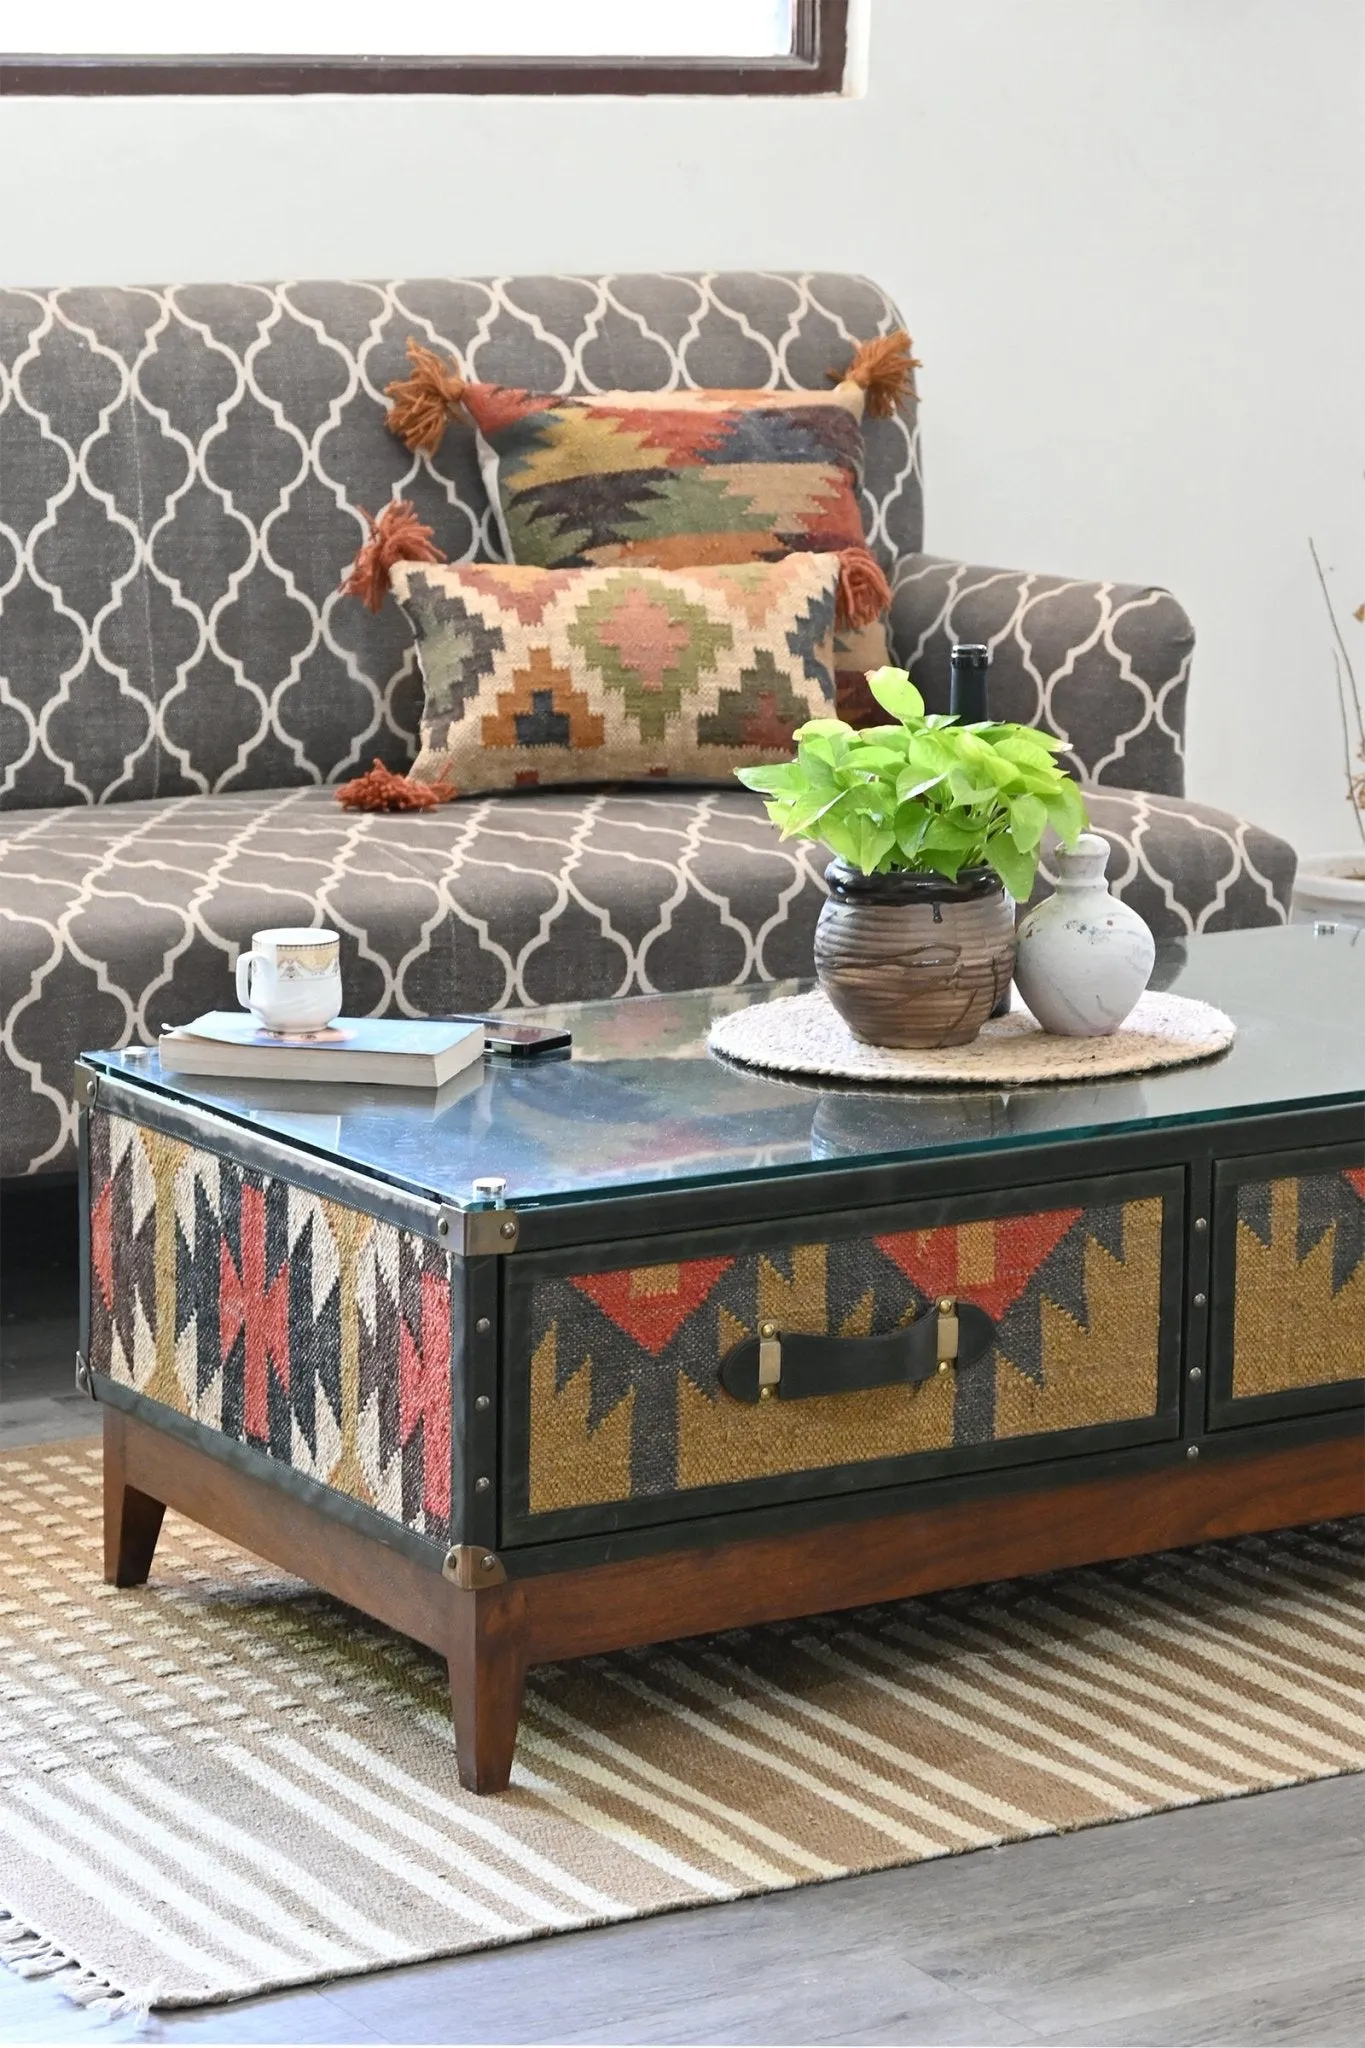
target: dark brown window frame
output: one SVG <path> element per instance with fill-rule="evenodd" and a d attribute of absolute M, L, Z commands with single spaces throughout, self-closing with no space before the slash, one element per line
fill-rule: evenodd
<path fill-rule="evenodd" d="M 846 61 L 848 0 L 795 0 L 792 51 L 763 59 L 679 58 L 671 59 L 402 57 L 337 59 L 217 57 L 0 56 L 0 95 L 50 96 L 391 94 L 676 95 L 829 95 L 841 92 Z"/>

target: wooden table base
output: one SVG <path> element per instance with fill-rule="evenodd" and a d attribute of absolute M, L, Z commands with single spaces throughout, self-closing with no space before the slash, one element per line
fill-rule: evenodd
<path fill-rule="evenodd" d="M 526 1673 L 533 1664 L 1090 1563 L 1365 1511 L 1365 1458 L 1353 1434 L 1277 1452 L 1228 1457 L 1144 1474 L 961 1502 L 948 1506 L 515 1579 L 474 1592 L 451 1585 L 439 1573 L 310 1508 L 270 1481 L 246 1475 L 121 1410 L 106 1406 L 104 1417 L 105 1578 L 122 1587 L 146 1582 L 166 1506 L 430 1647 L 447 1659 L 460 1782 L 477 1793 L 501 1792 L 509 1780 Z"/>

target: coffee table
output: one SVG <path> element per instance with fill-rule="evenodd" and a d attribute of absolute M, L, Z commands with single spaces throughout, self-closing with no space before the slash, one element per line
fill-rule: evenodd
<path fill-rule="evenodd" d="M 161 1073 L 154 1054 L 90 1053 L 78 1065 L 85 1276 L 78 1381 L 105 1405 L 106 1577 L 124 1587 L 146 1580 L 166 1504 L 431 1646 L 449 1660 L 459 1776 L 478 1792 L 507 1785 L 526 1668 L 535 1663 L 1338 1515 L 1365 1507 L 1365 932 L 1300 927 L 1213 936 L 1159 949 L 1156 983 L 1214 1001 L 1239 1023 L 1236 1045 L 1209 1063 L 1137 1078 L 1016 1091 L 857 1089 L 766 1076 L 708 1054 L 705 1028 L 718 1011 L 796 987 L 650 997 L 537 1013 L 573 1026 L 572 1060 L 476 1067 L 435 1097 L 384 1089 L 229 1083 Z"/>

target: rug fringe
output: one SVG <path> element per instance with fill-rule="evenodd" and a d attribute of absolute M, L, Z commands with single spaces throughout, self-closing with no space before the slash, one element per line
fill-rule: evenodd
<path fill-rule="evenodd" d="M 106 1975 L 86 1967 L 60 1945 L 14 1915 L 0 1908 L 0 1963 L 22 1979 L 48 1982 L 72 2003 L 108 2018 L 122 2017 L 145 2009 Z"/>

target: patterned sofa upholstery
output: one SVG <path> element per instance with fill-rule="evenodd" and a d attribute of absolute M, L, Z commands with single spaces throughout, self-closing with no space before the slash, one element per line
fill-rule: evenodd
<path fill-rule="evenodd" d="M 0 292 L 0 1174 L 61 1171 L 71 1165 L 70 1061 L 83 1046 L 122 1044 L 226 999 L 236 950 L 255 928 L 320 916 L 343 933 L 349 1007 L 365 1011 L 497 1006 L 774 977 L 806 969 L 822 891 L 818 856 L 778 844 L 756 800 L 739 790 L 666 789 L 472 799 L 420 816 L 344 814 L 329 787 L 379 758 L 401 767 L 413 758 L 421 688 L 405 625 L 393 607 L 375 619 L 336 588 L 363 531 L 359 509 L 410 495 L 453 559 L 494 558 L 498 544 L 470 433 L 451 429 L 437 459 L 413 458 L 385 431 L 383 387 L 402 371 L 408 335 L 459 353 L 481 378 L 566 391 L 699 385 L 809 387 L 901 315 L 866 279 L 829 275 L 657 275 Z M 1168 593 L 977 568 L 922 553 L 922 495 L 914 408 L 869 428 L 864 496 L 870 540 L 894 578 L 894 641 L 933 701 L 942 701 L 952 638 L 989 638 L 999 707 L 1065 734 L 1122 888 L 1163 934 L 1283 921 L 1294 870 L 1292 849 L 1242 821 L 1183 799 L 1182 732 L 1192 629 Z"/>

